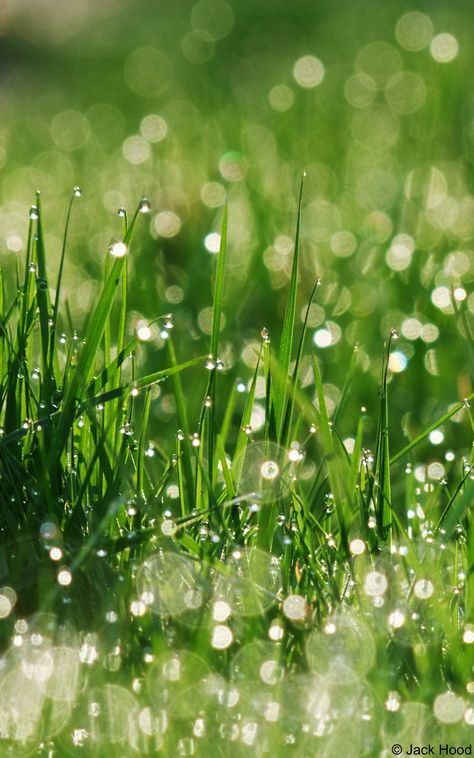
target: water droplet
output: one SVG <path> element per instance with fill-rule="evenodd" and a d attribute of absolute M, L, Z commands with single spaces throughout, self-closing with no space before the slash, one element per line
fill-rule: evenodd
<path fill-rule="evenodd" d="M 141 600 L 133 600 L 130 605 L 130 611 L 133 616 L 138 617 L 145 615 L 147 609 L 145 603 Z"/>
<path fill-rule="evenodd" d="M 29 216 L 31 220 L 37 220 L 39 215 L 38 208 L 36 205 L 32 205 L 29 212 Z"/>
<path fill-rule="evenodd" d="M 51 560 L 56 561 L 62 560 L 61 559 L 63 554 L 61 548 L 57 546 L 55 546 L 50 549 L 49 554 Z"/>
<path fill-rule="evenodd" d="M 300 621 L 304 620 L 308 611 L 308 606 L 304 597 L 300 595 L 289 595 L 284 600 L 282 608 L 283 614 L 292 621 Z"/>
<path fill-rule="evenodd" d="M 126 244 L 122 241 L 118 241 L 111 245 L 109 251 L 112 256 L 118 258 L 124 257 L 127 253 L 128 249 Z"/>
<path fill-rule="evenodd" d="M 143 197 L 140 201 L 139 206 L 139 210 L 140 212 L 145 214 L 150 212 L 150 204 L 149 200 L 145 197 Z"/>
<path fill-rule="evenodd" d="M 209 370 L 213 370 L 216 368 L 216 364 L 212 355 L 210 353 L 207 358 L 205 364 L 205 368 Z"/>
<path fill-rule="evenodd" d="M 363 540 L 359 538 L 358 538 L 351 540 L 350 546 L 350 550 L 351 554 L 356 556 L 361 554 L 364 553 L 365 549 L 365 544 Z"/>
<path fill-rule="evenodd" d="M 62 567 L 58 570 L 57 579 L 58 583 L 62 586 L 69 586 L 72 582 L 72 576 L 71 572 L 68 567 Z"/>
<path fill-rule="evenodd" d="M 397 330 L 393 328 L 390 331 L 390 336 L 392 340 L 396 340 L 399 338 L 399 334 Z"/>
<path fill-rule="evenodd" d="M 266 327 L 263 327 L 261 331 L 261 336 L 264 343 L 268 343 L 270 342 L 270 338 L 268 330 Z"/>
<path fill-rule="evenodd" d="M 170 519 L 165 519 L 161 525 L 161 532 L 167 537 L 172 537 L 176 532 L 178 528 L 175 523 L 175 522 Z"/>
<path fill-rule="evenodd" d="M 125 208 L 124 207 L 120 207 L 117 212 L 117 215 L 120 217 L 126 217 L 127 213 Z"/>
<path fill-rule="evenodd" d="M 303 453 L 298 442 L 292 442 L 290 448 L 288 452 L 288 460 L 293 463 L 301 461 L 303 458 Z"/>
<path fill-rule="evenodd" d="M 76 185 L 73 189 L 73 193 L 75 197 L 79 197 L 82 195 L 82 191 L 80 187 Z"/>
<path fill-rule="evenodd" d="M 389 692 L 387 699 L 385 702 L 385 709 L 391 712 L 397 712 L 400 708 L 400 695 L 396 692 Z"/>
<path fill-rule="evenodd" d="M 262 462 L 260 469 L 261 476 L 265 479 L 270 480 L 274 480 L 279 476 L 280 472 L 279 466 L 276 462 L 272 460 Z"/>
<path fill-rule="evenodd" d="M 434 591 L 434 587 L 431 581 L 424 579 L 420 579 L 415 583 L 414 590 L 414 594 L 420 599 L 426 599 L 430 598 Z"/>
<path fill-rule="evenodd" d="M 227 648 L 232 644 L 233 640 L 233 634 L 231 629 L 225 625 L 219 624 L 214 627 L 212 634 L 212 642 L 211 640 L 212 647 L 218 650 L 223 650 Z"/>
<path fill-rule="evenodd" d="M 209 396 L 207 396 L 204 403 L 205 407 L 211 407 L 212 405 L 212 398 Z"/>
<path fill-rule="evenodd" d="M 434 702 L 433 709 L 435 717 L 442 723 L 449 724 L 453 724 L 461 720 L 464 714 L 465 708 L 463 698 L 458 696 L 454 692 L 448 691 L 445 693 L 437 696 Z"/>
<path fill-rule="evenodd" d="M 194 433 L 191 438 L 191 443 L 193 447 L 199 447 L 201 443 L 201 441 L 198 433 Z"/>
<path fill-rule="evenodd" d="M 376 571 L 372 571 L 367 574 L 364 581 L 364 590 L 366 594 L 372 597 L 375 597 L 383 595 L 387 589 L 388 583 L 386 576 L 380 572 Z"/>
<path fill-rule="evenodd" d="M 173 314 L 171 313 L 167 313 L 163 318 L 164 320 L 163 325 L 165 329 L 170 329 L 174 328 Z"/>

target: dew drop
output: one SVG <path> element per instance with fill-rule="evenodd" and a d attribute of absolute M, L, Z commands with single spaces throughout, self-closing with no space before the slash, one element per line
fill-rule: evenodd
<path fill-rule="evenodd" d="M 164 319 L 163 325 L 165 329 L 170 329 L 174 328 L 173 314 L 172 313 L 168 313 L 163 317 Z"/>
<path fill-rule="evenodd" d="M 146 214 L 150 212 L 150 203 L 148 199 L 149 198 L 144 197 L 140 200 L 139 207 L 139 211 L 144 214 Z"/>
<path fill-rule="evenodd" d="M 260 469 L 261 476 L 265 479 L 270 480 L 274 480 L 279 476 L 280 472 L 279 466 L 276 462 L 272 460 L 262 462 Z"/>
<path fill-rule="evenodd" d="M 128 250 L 127 245 L 123 241 L 119 241 L 110 246 L 109 252 L 112 256 L 118 258 L 124 257 Z"/>
<path fill-rule="evenodd" d="M 355 556 L 360 555 L 365 552 L 365 544 L 363 540 L 359 538 L 351 540 L 350 546 L 350 550 L 351 554 Z"/>
<path fill-rule="evenodd" d="M 282 608 L 283 613 L 290 621 L 299 621 L 304 620 L 308 610 L 308 606 L 304 597 L 300 595 L 290 595 L 285 598 Z"/>
<path fill-rule="evenodd" d="M 214 627 L 212 634 L 212 639 L 211 643 L 213 648 L 219 650 L 223 650 L 227 648 L 232 644 L 233 640 L 233 635 L 231 629 L 225 625 L 219 624 Z"/>
<path fill-rule="evenodd" d="M 163 535 L 168 536 L 173 536 L 177 530 L 177 526 L 175 522 L 170 519 L 165 519 L 161 525 L 161 531 Z"/>
<path fill-rule="evenodd" d="M 415 583 L 414 590 L 414 594 L 420 599 L 426 599 L 430 598 L 434 591 L 434 587 L 431 581 L 424 579 L 420 579 Z"/>
<path fill-rule="evenodd" d="M 72 575 L 70 570 L 66 567 L 61 567 L 57 575 L 57 579 L 58 583 L 62 586 L 69 586 L 72 582 Z"/>

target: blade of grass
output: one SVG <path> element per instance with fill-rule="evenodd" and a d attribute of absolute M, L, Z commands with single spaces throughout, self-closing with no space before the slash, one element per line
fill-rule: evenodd
<path fill-rule="evenodd" d="M 465 407 L 467 403 L 471 402 L 474 398 L 474 392 L 467 396 L 464 400 L 457 403 L 447 412 L 426 428 L 410 442 L 394 455 L 390 460 L 390 464 L 393 464 L 410 452 L 415 447 L 428 437 L 430 433 L 436 429 Z"/>
<path fill-rule="evenodd" d="M 382 365 L 382 371 L 381 384 L 379 392 L 380 396 L 379 412 L 374 460 L 374 471 L 373 484 L 371 488 L 371 497 L 374 501 L 379 538 L 384 542 L 390 541 L 390 530 L 392 518 L 391 503 L 391 490 L 389 444 L 388 403 L 388 391 L 387 386 L 388 366 L 392 341 L 397 334 L 392 330 L 384 350 Z"/>
<path fill-rule="evenodd" d="M 190 439 L 190 428 L 184 392 L 179 372 L 173 373 L 173 386 L 178 423 L 183 435 L 183 439 L 178 441 L 179 445 L 178 456 L 179 464 L 180 486 L 183 486 L 180 490 L 182 513 L 183 515 L 192 509 L 193 495 L 193 480 L 192 453 Z M 167 338 L 167 349 L 169 362 L 173 368 L 178 365 L 173 341 L 171 335 Z"/>
<path fill-rule="evenodd" d="M 278 354 L 278 362 L 282 370 L 274 382 L 273 396 L 275 411 L 277 442 L 281 441 L 285 416 L 288 387 L 288 379 L 290 367 L 295 327 L 297 286 L 298 282 L 299 247 L 304 179 L 304 172 L 300 184 L 293 261 L 288 296 Z"/>
<path fill-rule="evenodd" d="M 292 425 L 295 402 L 295 389 L 297 385 L 303 352 L 308 320 L 311 308 L 317 288 L 320 284 L 320 279 L 317 277 L 309 298 L 305 313 L 304 319 L 297 351 L 297 354 L 292 379 L 292 387 L 290 391 L 290 397 L 286 411 L 285 420 L 283 427 L 283 438 L 285 447 L 289 444 L 292 431 Z"/>
<path fill-rule="evenodd" d="M 317 356 L 313 351 L 313 367 L 319 410 L 319 430 L 323 447 L 326 457 L 326 463 L 330 487 L 334 500 L 341 538 L 341 547 L 344 553 L 348 554 L 347 529 L 347 518 L 342 481 L 347 481 L 347 466 L 341 457 L 336 455 L 324 392 L 324 389 Z"/>
<path fill-rule="evenodd" d="M 120 282 L 122 271 L 125 265 L 125 256 L 115 258 L 111 270 L 89 322 L 85 338 L 85 344 L 80 351 L 77 365 L 67 386 L 63 403 L 63 409 L 56 432 L 51 455 L 51 461 L 58 458 L 65 446 L 69 428 L 74 417 L 78 400 L 81 396 L 84 387 L 86 387 L 93 369 L 98 349 L 108 323 L 117 288 Z M 129 248 L 132 240 L 138 213 L 138 208 L 123 243 Z"/>

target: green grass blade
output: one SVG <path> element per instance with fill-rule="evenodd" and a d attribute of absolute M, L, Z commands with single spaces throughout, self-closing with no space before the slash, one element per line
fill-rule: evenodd
<path fill-rule="evenodd" d="M 228 207 L 226 203 L 224 207 L 223 217 L 221 227 L 220 246 L 218 255 L 214 291 L 213 313 L 210 346 L 210 353 L 215 361 L 218 356 L 219 337 L 222 309 L 222 303 L 224 279 L 224 272 L 227 242 L 228 218 Z"/>
<path fill-rule="evenodd" d="M 324 389 L 317 356 L 313 351 L 313 366 L 319 410 L 319 430 L 323 448 L 326 456 L 326 462 L 330 487 L 334 500 L 341 538 L 341 548 L 347 552 L 347 526 L 348 518 L 345 507 L 343 482 L 347 481 L 348 467 L 346 461 L 337 454 L 335 448 L 324 393 Z"/>
<path fill-rule="evenodd" d="M 77 188 L 75 188 L 70 199 L 67 211 L 61 251 L 60 260 L 56 284 L 56 288 L 55 297 L 52 309 L 52 323 L 50 331 L 50 362 L 49 371 L 53 372 L 53 362 L 57 355 L 55 348 L 55 343 L 57 327 L 62 280 L 67 246 L 68 234 L 73 204 L 75 198 L 79 196 L 77 193 Z"/>
<path fill-rule="evenodd" d="M 379 414 L 377 428 L 377 438 L 374 459 L 374 475 L 371 495 L 375 506 L 378 531 L 379 536 L 382 541 L 390 540 L 390 529 L 392 520 L 391 505 L 391 490 L 389 444 L 388 399 L 388 385 L 387 381 L 389 360 L 392 341 L 396 336 L 394 332 L 391 332 L 385 348 L 382 364 L 382 374 L 380 392 Z"/>
<path fill-rule="evenodd" d="M 262 353 L 261 348 L 257 361 L 254 372 L 250 389 L 247 397 L 237 438 L 231 470 L 234 481 L 238 484 L 244 463 L 244 454 L 249 438 L 247 431 L 250 427 L 250 423 L 255 399 L 256 386 Z"/>
<path fill-rule="evenodd" d="M 48 406 L 50 402 L 52 392 L 54 388 L 52 383 L 52 379 L 49 369 L 50 336 L 49 331 L 49 324 L 50 302 L 48 284 L 48 277 L 46 263 L 46 256 L 43 229 L 43 225 L 40 193 L 38 192 L 36 197 L 37 211 L 37 228 L 36 251 L 38 270 L 38 275 L 36 285 L 36 298 L 38 307 L 40 330 L 40 334 L 43 382 L 43 398 Z"/>
<path fill-rule="evenodd" d="M 470 403 L 474 398 L 474 392 L 468 395 L 464 400 L 456 404 L 447 412 L 426 428 L 409 443 L 399 451 L 390 459 L 390 463 L 393 464 L 406 455 L 428 437 L 430 433 L 443 424 L 462 409 L 466 407 L 466 403 Z"/>
<path fill-rule="evenodd" d="M 436 531 L 443 527 L 450 537 L 455 528 L 460 522 L 469 506 L 472 504 L 474 496 L 474 481 L 472 478 L 473 467 L 471 464 L 467 469 L 453 494 L 444 509 L 436 527 Z"/>
<path fill-rule="evenodd" d="M 192 451 L 190 441 L 190 436 L 191 432 L 189 422 L 184 392 L 179 372 L 173 373 L 173 386 L 178 424 L 183 434 L 183 439 L 179 441 L 179 449 L 178 454 L 182 453 L 179 457 L 179 472 L 181 480 L 180 493 L 181 498 L 182 516 L 192 509 L 191 503 L 193 502 L 193 480 Z M 169 361 L 172 368 L 178 367 L 174 344 L 171 335 L 167 338 L 167 348 Z"/>
<path fill-rule="evenodd" d="M 317 288 L 320 284 L 319 276 L 315 282 L 308 301 L 297 351 L 297 354 L 292 379 L 292 384 L 288 406 L 286 410 L 285 420 L 283 428 L 283 436 L 284 444 L 288 445 L 290 441 L 290 437 L 292 433 L 292 424 L 295 405 L 295 396 L 303 352 L 308 320 L 311 308 Z"/>
<path fill-rule="evenodd" d="M 52 456 L 52 460 L 57 458 L 65 446 L 69 428 L 76 411 L 77 402 L 83 394 L 83 390 L 87 385 L 94 367 L 97 351 L 109 321 L 112 306 L 125 264 L 126 255 L 115 259 L 111 270 L 89 322 L 85 338 L 85 344 L 80 351 L 77 365 L 66 390 L 61 417 L 56 431 Z M 123 242 L 129 247 L 132 239 L 139 211 L 137 210 Z M 153 383 L 157 379 L 151 379 L 149 383 Z"/>
<path fill-rule="evenodd" d="M 286 403 L 288 388 L 288 381 L 292 352 L 295 327 L 299 258 L 299 247 L 304 179 L 305 174 L 303 174 L 300 185 L 298 204 L 296 232 L 292 269 L 283 327 L 278 354 L 278 360 L 281 370 L 274 383 L 273 394 L 277 436 L 277 441 L 281 440 L 286 409 Z"/>

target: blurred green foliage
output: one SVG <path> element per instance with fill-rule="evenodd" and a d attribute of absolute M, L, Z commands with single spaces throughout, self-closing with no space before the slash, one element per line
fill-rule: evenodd
<path fill-rule="evenodd" d="M 299 314 L 303 310 L 317 274 L 323 281 L 309 323 L 325 358 L 324 381 L 334 406 L 354 344 L 360 343 L 359 377 L 353 388 L 346 432 L 353 429 L 352 414 L 363 403 L 373 409 L 383 343 L 391 327 L 400 331 L 398 372 L 392 390 L 391 411 L 401 418 L 409 411 L 414 432 L 471 389 L 465 360 L 466 323 L 452 307 L 450 288 L 458 288 L 458 305 L 472 322 L 474 295 L 468 295 L 473 275 L 474 200 L 470 173 L 474 147 L 474 115 L 469 73 L 474 62 L 467 31 L 472 13 L 469 3 L 375 3 L 199 0 L 195 2 L 80 2 L 59 4 L 50 0 L 6 2 L 0 14 L 1 52 L 0 239 L 2 259 L 12 272 L 26 243 L 27 211 L 36 189 L 42 190 L 49 271 L 57 270 L 67 195 L 75 183 L 83 188 L 82 208 L 73 216 L 64 290 L 76 324 L 89 311 L 109 243 L 120 236 L 119 206 L 132 207 L 143 193 L 150 198 L 152 213 L 131 267 L 130 332 L 160 314 L 172 310 L 179 333 L 179 360 L 201 353 L 208 338 L 214 257 L 208 251 L 226 196 L 229 202 L 229 249 L 224 306 L 223 357 L 231 378 L 246 373 L 245 348 L 257 341 L 263 325 L 277 338 L 290 272 L 298 180 L 304 167 L 308 173 L 304 196 Z M 150 370 L 165 364 L 163 341 L 155 329 L 144 347 Z M 158 400 L 153 415 L 174 425 L 171 405 Z"/>

